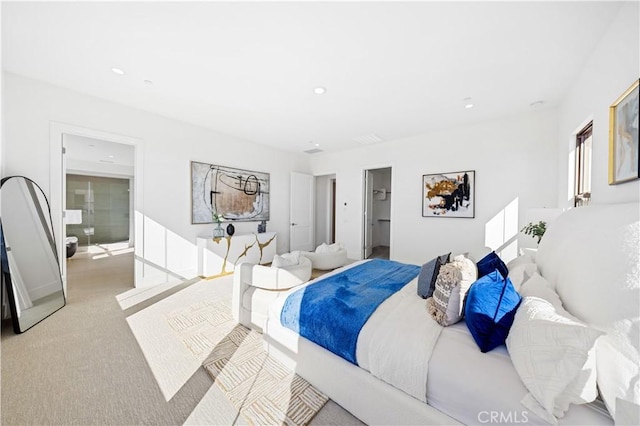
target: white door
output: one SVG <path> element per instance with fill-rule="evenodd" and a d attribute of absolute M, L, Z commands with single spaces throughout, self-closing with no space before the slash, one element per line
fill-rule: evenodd
<path fill-rule="evenodd" d="M 314 218 L 315 180 L 313 176 L 294 172 L 291 176 L 290 219 L 290 251 L 298 250 L 307 251 L 313 251 L 314 247 Z"/>
<path fill-rule="evenodd" d="M 373 216 L 373 175 L 369 170 L 365 170 L 365 185 L 364 192 L 365 196 L 364 205 L 365 206 L 364 213 L 364 258 L 367 259 L 372 253 Z"/>

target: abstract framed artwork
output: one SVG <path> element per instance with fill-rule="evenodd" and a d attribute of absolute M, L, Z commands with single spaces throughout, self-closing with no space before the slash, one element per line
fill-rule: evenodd
<path fill-rule="evenodd" d="M 463 171 L 458 172 L 431 174 L 423 175 L 422 212 L 423 217 L 475 218 L 475 171 Z"/>
<path fill-rule="evenodd" d="M 626 182 L 640 178 L 639 135 L 639 90 L 640 80 L 636 80 L 610 107 L 609 150 L 609 185 Z"/>
<path fill-rule="evenodd" d="M 222 214 L 225 220 L 236 221 L 258 221 L 269 220 L 269 205 L 270 177 L 269 173 L 252 171 L 192 161 L 191 165 L 192 197 L 192 224 L 214 223 L 213 214 Z"/>

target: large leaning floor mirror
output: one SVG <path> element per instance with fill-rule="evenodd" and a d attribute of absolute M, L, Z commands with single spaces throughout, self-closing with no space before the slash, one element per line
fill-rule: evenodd
<path fill-rule="evenodd" d="M 13 328 L 16 333 L 22 333 L 66 305 L 48 200 L 42 190 L 33 180 L 20 176 L 4 177 L 0 182 L 0 228 L 3 294 L 7 296 L 3 303 L 8 302 Z"/>

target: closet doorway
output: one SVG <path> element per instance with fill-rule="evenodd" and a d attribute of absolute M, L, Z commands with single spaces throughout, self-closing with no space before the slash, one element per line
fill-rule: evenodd
<path fill-rule="evenodd" d="M 365 170 L 364 181 L 364 219 L 363 242 L 363 258 L 368 259 L 375 258 L 390 259 L 390 253 L 391 198 L 392 167 Z"/>

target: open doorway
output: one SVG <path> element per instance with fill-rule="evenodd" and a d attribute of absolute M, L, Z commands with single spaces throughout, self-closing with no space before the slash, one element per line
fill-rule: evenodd
<path fill-rule="evenodd" d="M 366 259 L 375 258 L 390 259 L 390 236 L 391 214 L 391 190 L 392 168 L 383 168 L 365 170 L 364 183 L 364 217 L 363 246 L 364 250 L 363 257 Z"/>
<path fill-rule="evenodd" d="M 117 263 L 119 269 L 126 268 L 131 279 L 131 287 L 134 287 L 134 209 L 134 199 L 135 149 L 133 145 L 113 142 L 70 134 L 63 134 L 64 158 L 63 183 L 64 193 L 63 203 L 65 214 L 65 230 L 66 255 L 69 278 L 73 279 L 74 271 L 88 272 L 101 270 L 106 271 Z"/>
<path fill-rule="evenodd" d="M 336 174 L 315 176 L 315 192 L 316 196 L 315 223 L 315 245 L 316 247 L 323 243 L 331 244 L 336 242 Z"/>

